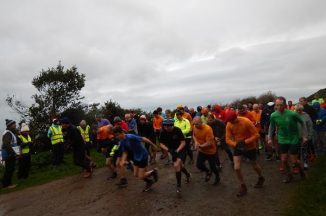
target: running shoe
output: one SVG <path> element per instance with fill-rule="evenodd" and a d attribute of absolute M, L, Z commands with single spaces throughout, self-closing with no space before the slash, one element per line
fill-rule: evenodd
<path fill-rule="evenodd" d="M 263 186 L 264 181 L 265 183 L 265 178 L 261 176 L 262 177 L 259 177 L 257 182 L 254 187 L 257 188 L 262 188 Z"/>
<path fill-rule="evenodd" d="M 181 187 L 179 186 L 177 186 L 176 191 L 177 194 L 180 194 L 181 192 Z"/>
<path fill-rule="evenodd" d="M 194 164 L 194 160 L 192 158 L 190 161 L 189 159 L 188 165 L 190 165 Z"/>
<path fill-rule="evenodd" d="M 2 188 L 5 189 L 12 189 L 17 187 L 17 185 L 15 183 L 14 185 L 10 185 L 6 187 Z"/>
<path fill-rule="evenodd" d="M 117 186 L 123 188 L 128 186 L 128 184 L 127 179 L 123 178 L 122 177 L 118 183 L 116 183 Z"/>
<path fill-rule="evenodd" d="M 214 179 L 213 185 L 219 185 L 220 183 L 220 177 L 218 176 L 216 176 L 215 181 Z"/>
<path fill-rule="evenodd" d="M 147 182 L 145 188 L 144 187 L 143 192 L 147 192 L 151 190 L 152 188 L 153 182 L 151 181 L 152 182 Z"/>
<path fill-rule="evenodd" d="M 205 181 L 206 182 L 210 181 L 210 180 L 212 173 L 210 172 L 206 172 Z"/>
<path fill-rule="evenodd" d="M 190 183 L 191 179 L 191 174 L 190 173 L 186 176 L 186 180 L 185 181 L 187 184 Z"/>
<path fill-rule="evenodd" d="M 286 183 L 291 183 L 293 180 L 293 175 L 292 174 L 288 174 L 286 178 L 287 179 L 285 179 L 281 182 Z"/>
<path fill-rule="evenodd" d="M 261 150 L 263 149 L 263 146 L 260 142 L 258 149 Z"/>
<path fill-rule="evenodd" d="M 304 164 L 304 168 L 306 171 L 309 167 L 309 166 L 307 162 L 304 162 L 303 166 Z"/>
<path fill-rule="evenodd" d="M 153 177 L 155 182 L 157 182 L 159 177 L 158 176 L 158 172 L 156 168 L 154 168 L 152 172 Z"/>
<path fill-rule="evenodd" d="M 266 161 L 271 161 L 272 157 L 271 155 L 266 155 L 265 158 Z"/>
<path fill-rule="evenodd" d="M 283 173 L 281 174 L 285 173 L 285 169 L 283 165 L 282 164 L 279 168 L 280 173 Z"/>
<path fill-rule="evenodd" d="M 292 173 L 295 174 L 299 174 L 300 172 L 300 168 L 298 167 L 293 167 L 292 169 Z"/>
<path fill-rule="evenodd" d="M 247 188 L 245 184 L 241 184 L 240 188 L 237 194 L 237 197 L 241 197 L 247 194 Z"/>
<path fill-rule="evenodd" d="M 92 168 L 96 168 L 97 166 L 98 165 L 94 162 L 91 162 L 90 164 Z"/>
<path fill-rule="evenodd" d="M 115 172 L 113 172 L 111 176 L 107 178 L 107 180 L 111 180 L 117 178 L 117 173 Z"/>
<path fill-rule="evenodd" d="M 83 175 L 84 178 L 88 178 L 91 177 L 92 173 L 90 172 L 85 172 Z"/>

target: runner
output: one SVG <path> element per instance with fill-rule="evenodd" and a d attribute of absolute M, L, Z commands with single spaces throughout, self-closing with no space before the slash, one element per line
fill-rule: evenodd
<path fill-rule="evenodd" d="M 177 125 L 181 126 L 184 122 L 185 124 L 182 126 L 189 127 L 191 126 L 187 119 L 183 119 L 181 116 L 181 112 L 178 112 L 177 116 L 182 119 L 176 122 L 171 118 L 163 120 L 163 129 L 160 135 L 160 147 L 165 150 L 171 154 L 174 167 L 176 174 L 177 183 L 177 187 L 176 192 L 181 194 L 181 171 L 186 175 L 186 182 L 189 183 L 190 181 L 190 174 L 186 169 L 183 164 L 185 162 L 186 152 L 185 147 L 186 143 L 183 131 L 178 127 L 173 125 Z M 182 123 L 178 122 L 182 120 Z M 183 130 L 187 132 L 187 129 Z"/>
<path fill-rule="evenodd" d="M 259 151 L 263 149 L 264 139 L 264 134 L 262 133 L 261 120 L 262 110 L 259 109 L 259 105 L 258 104 L 254 104 L 253 106 L 253 110 L 250 112 L 254 120 L 254 125 L 256 129 L 260 136 L 258 141 L 257 144 L 257 153 L 259 153 Z"/>
<path fill-rule="evenodd" d="M 122 154 L 120 165 L 122 168 L 127 162 L 128 154 L 132 153 L 133 157 L 132 159 L 134 163 L 134 176 L 138 178 L 143 180 L 146 184 L 146 185 L 143 191 L 146 192 L 150 190 L 152 186 L 158 179 L 158 174 L 156 169 L 151 170 L 147 172 L 148 162 L 148 153 L 142 142 L 148 143 L 155 146 L 149 139 L 132 134 L 127 134 L 123 131 L 121 127 L 116 126 L 113 128 L 113 132 L 116 138 L 120 141 L 119 144 L 121 148 Z M 151 176 L 154 179 L 150 179 Z"/>
<path fill-rule="evenodd" d="M 137 124 L 136 120 L 132 117 L 132 115 L 128 113 L 129 114 L 125 114 L 125 120 L 128 125 L 128 133 L 131 134 L 138 134 Z"/>
<path fill-rule="evenodd" d="M 183 113 L 179 110 L 177 110 L 176 115 L 174 126 L 180 128 L 185 138 L 185 142 L 186 144 L 184 149 L 186 153 L 186 155 L 183 162 L 185 163 L 186 157 L 188 155 L 190 159 L 189 164 L 193 164 L 193 152 L 191 148 L 192 132 L 190 123 L 187 119 L 183 117 Z"/>
<path fill-rule="evenodd" d="M 258 165 L 256 157 L 256 143 L 259 137 L 259 135 L 251 121 L 249 119 L 242 117 L 238 117 L 234 111 L 229 111 L 226 117 L 227 122 L 226 131 L 226 140 L 227 144 L 228 144 L 234 148 L 233 161 L 234 159 L 234 169 L 236 173 L 237 177 L 240 182 L 240 189 L 236 196 L 241 197 L 247 194 L 247 188 L 241 170 L 241 162 L 242 156 L 250 160 L 252 166 L 258 176 L 258 180 L 254 187 L 257 188 L 261 188 L 265 180 L 262 175 L 262 171 L 260 166 Z"/>
<path fill-rule="evenodd" d="M 307 142 L 302 145 L 301 148 L 300 156 L 301 156 L 304 168 L 304 169 L 308 169 L 308 161 L 309 155 L 314 155 L 315 153 L 312 141 L 313 137 L 313 123 L 309 115 L 303 111 L 304 109 L 303 105 L 299 104 L 296 104 L 295 106 L 295 110 L 302 118 L 306 126 L 307 132 Z M 303 134 L 302 132 L 299 134 Z"/>
<path fill-rule="evenodd" d="M 270 118 L 271 114 L 275 111 L 275 103 L 273 102 L 268 102 L 264 108 L 261 115 L 261 121 L 262 131 L 264 135 L 265 156 L 265 160 L 269 161 L 272 160 L 274 151 L 275 151 L 274 147 L 268 144 L 267 142 L 268 138 L 268 134 L 270 122 Z M 274 141 L 275 145 L 277 145 L 276 141 L 275 143 Z M 277 158 L 278 156 L 278 150 L 277 153 Z M 275 137 L 273 134 L 273 138 Z"/>
<path fill-rule="evenodd" d="M 213 131 L 210 126 L 207 125 L 202 123 L 201 117 L 198 116 L 194 118 L 193 123 L 194 126 L 193 131 L 193 137 L 195 145 L 195 147 L 198 151 L 197 162 L 197 168 L 202 171 L 206 173 L 205 181 L 207 182 L 211 179 L 212 171 L 215 175 L 215 179 L 213 185 L 216 185 L 220 183 L 220 178 L 218 170 L 216 166 L 216 155 L 217 149 L 214 137 Z M 210 168 L 210 170 L 206 167 L 205 162 L 208 161 Z"/>
<path fill-rule="evenodd" d="M 225 121 L 225 112 L 221 107 L 221 106 L 217 104 L 213 106 L 213 112 L 212 112 L 216 118 L 217 118 L 223 121 L 224 123 Z"/>
<path fill-rule="evenodd" d="M 226 143 L 225 138 L 225 134 L 226 126 L 222 120 L 217 118 L 215 118 L 214 114 L 209 114 L 208 117 L 208 125 L 212 128 L 214 135 L 214 137 L 218 147 L 219 147 L 226 152 L 233 167 L 233 155 L 229 147 Z M 217 165 L 221 170 L 222 166 L 220 162 L 218 154 L 217 155 Z"/>
<path fill-rule="evenodd" d="M 322 155 L 325 153 L 326 141 L 326 110 L 320 107 L 320 103 L 319 102 L 315 102 L 314 104 L 313 102 L 313 108 L 315 109 L 317 116 L 316 120 L 315 121 L 315 129 L 317 136 L 316 142 L 317 152 L 318 155 Z"/>
<path fill-rule="evenodd" d="M 304 179 L 305 175 L 298 156 L 299 154 L 300 136 L 299 132 L 298 123 L 303 128 L 302 132 L 306 132 L 305 124 L 300 116 L 296 113 L 290 110 L 286 110 L 286 99 L 283 97 L 277 97 L 275 104 L 276 108 L 276 112 L 272 113 L 270 120 L 268 143 L 272 145 L 274 132 L 276 129 L 277 138 L 280 148 L 282 165 L 287 173 L 287 177 L 282 181 L 285 183 L 289 183 L 293 180 L 293 176 L 290 169 L 288 162 L 289 155 L 294 167 L 298 167 L 300 174 L 301 178 Z M 307 135 L 303 134 L 301 143 L 304 144 L 307 140 Z"/>
<path fill-rule="evenodd" d="M 138 126 L 138 135 L 144 137 L 148 138 L 150 140 L 154 143 L 155 143 L 155 139 L 156 139 L 154 130 L 152 126 L 147 120 L 146 116 L 141 114 Z M 150 144 L 146 143 L 145 142 L 145 146 L 149 154 L 150 158 L 149 157 L 151 165 L 156 163 L 156 158 L 154 157 L 156 150 Z"/>
<path fill-rule="evenodd" d="M 244 117 L 248 119 L 253 123 L 255 124 L 255 120 L 252 114 L 248 111 L 247 106 L 248 105 L 242 104 L 244 105 L 240 105 L 238 108 L 238 116 L 240 117 Z"/>
<path fill-rule="evenodd" d="M 83 168 L 84 173 L 83 178 L 87 178 L 91 177 L 92 173 L 92 170 L 90 165 L 90 161 L 86 157 L 86 152 L 85 143 L 83 138 L 80 132 L 75 126 L 71 124 L 69 119 L 68 118 L 64 118 L 60 120 L 62 130 L 67 133 L 66 134 L 65 138 L 66 138 L 69 144 L 71 144 L 73 151 L 73 158 L 75 165 L 79 166 Z"/>
<path fill-rule="evenodd" d="M 156 140 L 155 144 L 157 144 L 158 146 L 159 141 L 159 137 L 162 127 L 163 118 L 162 117 L 156 109 L 153 113 L 153 121 L 152 119 L 154 131 L 156 135 Z M 168 153 L 163 150 L 160 151 L 162 151 L 162 155 L 160 157 L 161 160 L 166 159 L 164 158 L 168 157 Z M 156 154 L 154 151 L 154 158 L 156 158 Z M 167 162 L 168 164 L 169 162 L 169 157 Z"/>
<path fill-rule="evenodd" d="M 208 119 L 208 115 L 210 111 L 207 107 L 203 107 L 201 111 L 201 115 L 202 113 L 201 117 L 202 123 L 207 124 Z"/>

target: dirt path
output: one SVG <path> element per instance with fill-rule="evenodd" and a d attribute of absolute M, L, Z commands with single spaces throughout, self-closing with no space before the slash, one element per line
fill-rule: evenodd
<path fill-rule="evenodd" d="M 218 187 L 205 183 L 203 179 L 203 173 L 198 172 L 194 165 L 188 166 L 192 173 L 192 182 L 187 185 L 183 184 L 182 192 L 182 196 L 177 196 L 175 192 L 175 175 L 172 166 L 165 166 L 161 160 L 157 166 L 159 170 L 160 177 L 159 181 L 151 192 L 145 193 L 141 193 L 144 183 L 134 178 L 129 174 L 129 184 L 128 188 L 120 189 L 115 186 L 115 181 L 107 181 L 106 178 L 109 174 L 106 168 L 95 170 L 92 179 L 84 179 L 79 176 L 73 176 L 43 185 L 0 196 L 0 215 L 38 215 L 42 216 L 51 215 L 76 215 L 80 216 L 85 215 L 142 215 L 217 215 L 221 216 L 226 215 L 242 215 L 240 216 L 259 215 L 269 216 L 276 215 L 281 215 L 280 211 L 284 206 L 288 191 L 291 186 L 281 183 L 282 175 L 278 173 L 278 163 L 260 159 L 266 181 L 265 187 L 261 189 L 254 189 L 252 185 L 256 182 L 257 178 L 249 163 L 244 162 L 242 167 L 244 171 L 245 177 L 248 187 L 248 195 L 242 198 L 237 198 L 235 195 L 238 189 L 238 183 L 228 160 L 223 162 L 223 170 L 221 173 L 221 183 Z"/>

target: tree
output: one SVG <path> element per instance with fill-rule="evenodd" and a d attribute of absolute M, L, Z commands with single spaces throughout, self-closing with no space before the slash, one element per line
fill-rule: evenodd
<path fill-rule="evenodd" d="M 41 145 L 46 139 L 46 133 L 51 119 L 55 117 L 60 117 L 62 113 L 70 114 L 82 107 L 81 102 L 83 98 L 80 94 L 81 89 L 85 86 L 85 75 L 78 72 L 75 66 L 65 70 L 60 61 L 56 68 L 50 68 L 47 70 L 42 70 L 39 75 L 33 78 L 32 82 L 33 86 L 37 89 L 38 93 L 32 95 L 34 102 L 30 107 L 26 106 L 23 102 L 16 100 L 14 96 L 9 96 L 6 98 L 7 104 L 19 114 L 21 115 L 22 119 L 27 119 L 30 125 L 31 130 L 35 137 L 41 137 Z M 81 117 L 74 115 L 76 119 Z M 36 144 L 38 141 L 36 138 L 35 140 Z M 81 111 L 79 115 L 83 114 Z"/>
<path fill-rule="evenodd" d="M 39 93 L 32 96 L 35 100 L 36 104 L 42 106 L 50 116 L 55 116 L 60 113 L 64 111 L 65 109 L 78 107 L 82 98 L 80 95 L 80 91 L 85 85 L 85 75 L 77 73 L 77 69 L 74 65 L 71 69 L 64 70 L 64 69 L 60 62 L 56 68 L 50 68 L 46 71 L 42 70 L 39 75 L 32 80 L 32 84 L 35 86 Z"/>

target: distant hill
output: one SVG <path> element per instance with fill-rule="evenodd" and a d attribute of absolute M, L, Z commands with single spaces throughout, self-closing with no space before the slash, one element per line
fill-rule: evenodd
<path fill-rule="evenodd" d="M 321 89 L 308 97 L 307 98 L 308 101 L 312 101 L 314 99 L 314 95 L 317 94 L 318 94 L 320 98 L 326 98 L 326 88 L 322 89 Z"/>

